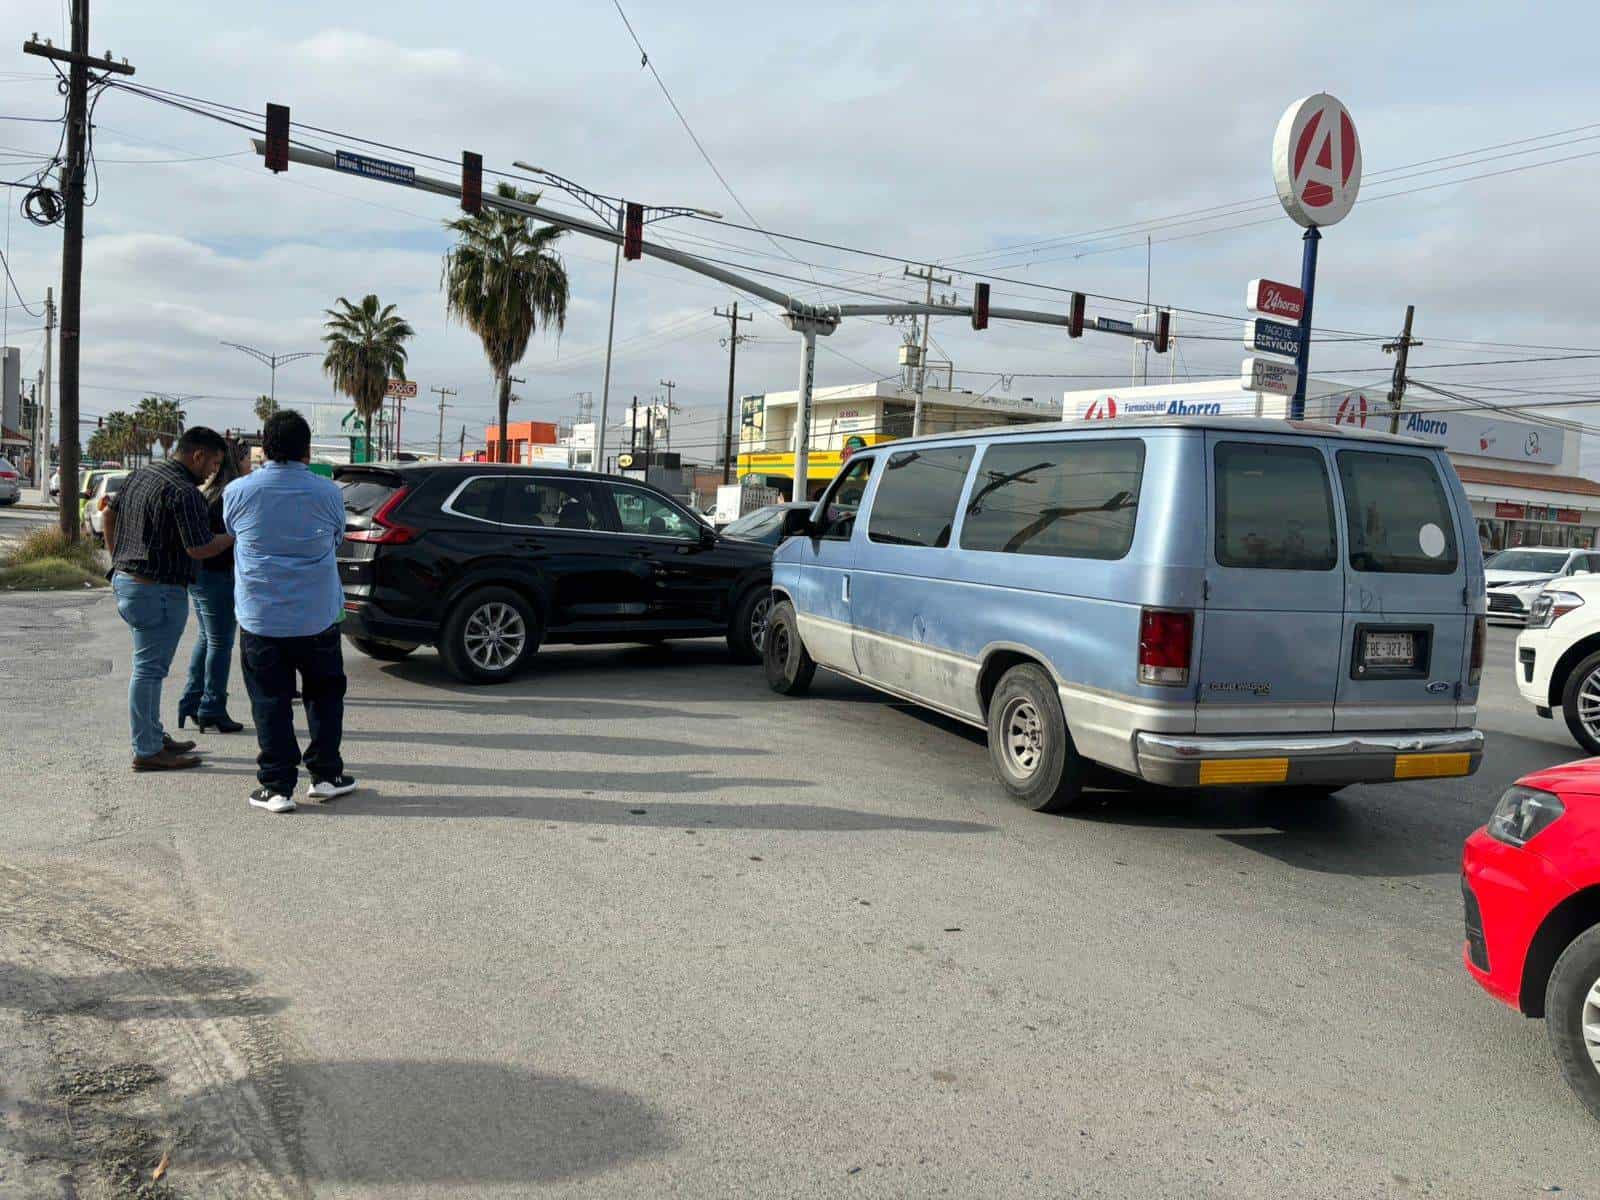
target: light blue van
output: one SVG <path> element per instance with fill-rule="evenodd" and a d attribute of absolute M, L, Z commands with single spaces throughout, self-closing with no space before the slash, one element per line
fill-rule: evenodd
<path fill-rule="evenodd" d="M 1482 759 L 1476 705 L 1485 631 L 1483 571 L 1475 523 L 1457 475 L 1442 450 L 1410 439 L 1328 426 L 1265 420 L 1194 417 L 1055 424 L 920 437 L 856 453 L 810 513 L 800 512 L 774 560 L 774 606 L 764 654 L 768 681 L 778 693 L 803 694 L 819 666 L 987 730 L 994 770 L 1014 800 L 1039 810 L 1068 809 L 1079 799 L 1091 763 L 1164 786 L 1288 786 L 1325 793 L 1351 783 L 1472 774 Z"/>

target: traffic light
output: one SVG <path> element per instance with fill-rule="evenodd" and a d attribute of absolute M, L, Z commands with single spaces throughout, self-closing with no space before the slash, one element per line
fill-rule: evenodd
<path fill-rule="evenodd" d="M 266 105 L 266 132 L 264 162 L 267 168 L 274 172 L 286 171 L 289 164 L 289 143 L 290 111 L 287 106 L 270 103 Z"/>
<path fill-rule="evenodd" d="M 1072 338 L 1078 338 L 1082 336 L 1084 326 L 1086 303 L 1086 295 L 1074 292 L 1071 296 L 1068 326 L 1068 336 Z"/>
<path fill-rule="evenodd" d="M 482 207 L 482 156 L 476 153 L 464 151 L 462 155 L 461 198 L 461 208 L 470 215 L 479 215 Z"/>
<path fill-rule="evenodd" d="M 989 317 L 990 285 L 986 282 L 977 282 L 974 287 L 971 321 L 973 330 L 982 330 L 988 327 Z"/>
<path fill-rule="evenodd" d="M 624 243 L 623 257 L 631 261 L 640 259 L 642 254 L 644 219 L 643 207 L 640 203 L 628 202 L 625 208 Z"/>
<path fill-rule="evenodd" d="M 1157 311 L 1154 335 L 1154 351 L 1159 354 L 1168 351 L 1171 311 L 1167 309 Z"/>

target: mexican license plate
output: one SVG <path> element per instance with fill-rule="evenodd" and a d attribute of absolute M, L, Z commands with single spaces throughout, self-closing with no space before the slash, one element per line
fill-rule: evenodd
<path fill-rule="evenodd" d="M 1365 632 L 1362 660 L 1368 666 L 1414 666 L 1416 662 L 1415 634 L 1411 632 Z"/>

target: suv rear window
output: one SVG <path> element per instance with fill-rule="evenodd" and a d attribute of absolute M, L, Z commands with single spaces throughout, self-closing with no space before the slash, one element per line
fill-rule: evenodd
<path fill-rule="evenodd" d="M 377 510 L 397 489 L 396 484 L 369 477 L 356 477 L 340 481 L 345 513 L 360 515 L 369 515 Z"/>
<path fill-rule="evenodd" d="M 1339 451 L 1337 457 L 1346 510 L 1350 542 L 1350 566 L 1357 571 L 1378 573 L 1449 574 L 1455 571 L 1458 559 L 1449 504 L 1435 464 L 1422 456 L 1363 451 Z"/>
<path fill-rule="evenodd" d="M 966 512 L 961 538 L 961 548 L 1007 553 L 1114 560 L 1126 556 L 1132 542 L 1143 470 L 1144 443 L 1137 439 L 1046 442 L 1030 441 L 992 446 L 985 452 Z"/>
<path fill-rule="evenodd" d="M 903 451 L 889 456 L 869 516 L 868 537 L 872 542 L 940 549 L 949 545 L 958 503 L 975 450 L 971 446 Z"/>
<path fill-rule="evenodd" d="M 1266 443 L 1218 443 L 1215 448 L 1215 558 L 1220 566 L 1253 569 L 1324 571 L 1333 569 L 1338 561 L 1333 502 L 1323 454 L 1315 448 Z"/>

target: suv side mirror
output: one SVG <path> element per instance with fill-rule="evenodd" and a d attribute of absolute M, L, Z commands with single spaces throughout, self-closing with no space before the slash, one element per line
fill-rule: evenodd
<path fill-rule="evenodd" d="M 715 546 L 718 540 L 718 536 L 715 530 L 711 526 L 707 525 L 702 522 L 699 529 L 699 544 L 703 547 L 711 547 Z"/>
<path fill-rule="evenodd" d="M 782 525 L 782 538 L 793 536 L 814 536 L 817 531 L 812 522 L 814 509 L 797 508 L 784 510 Z"/>

